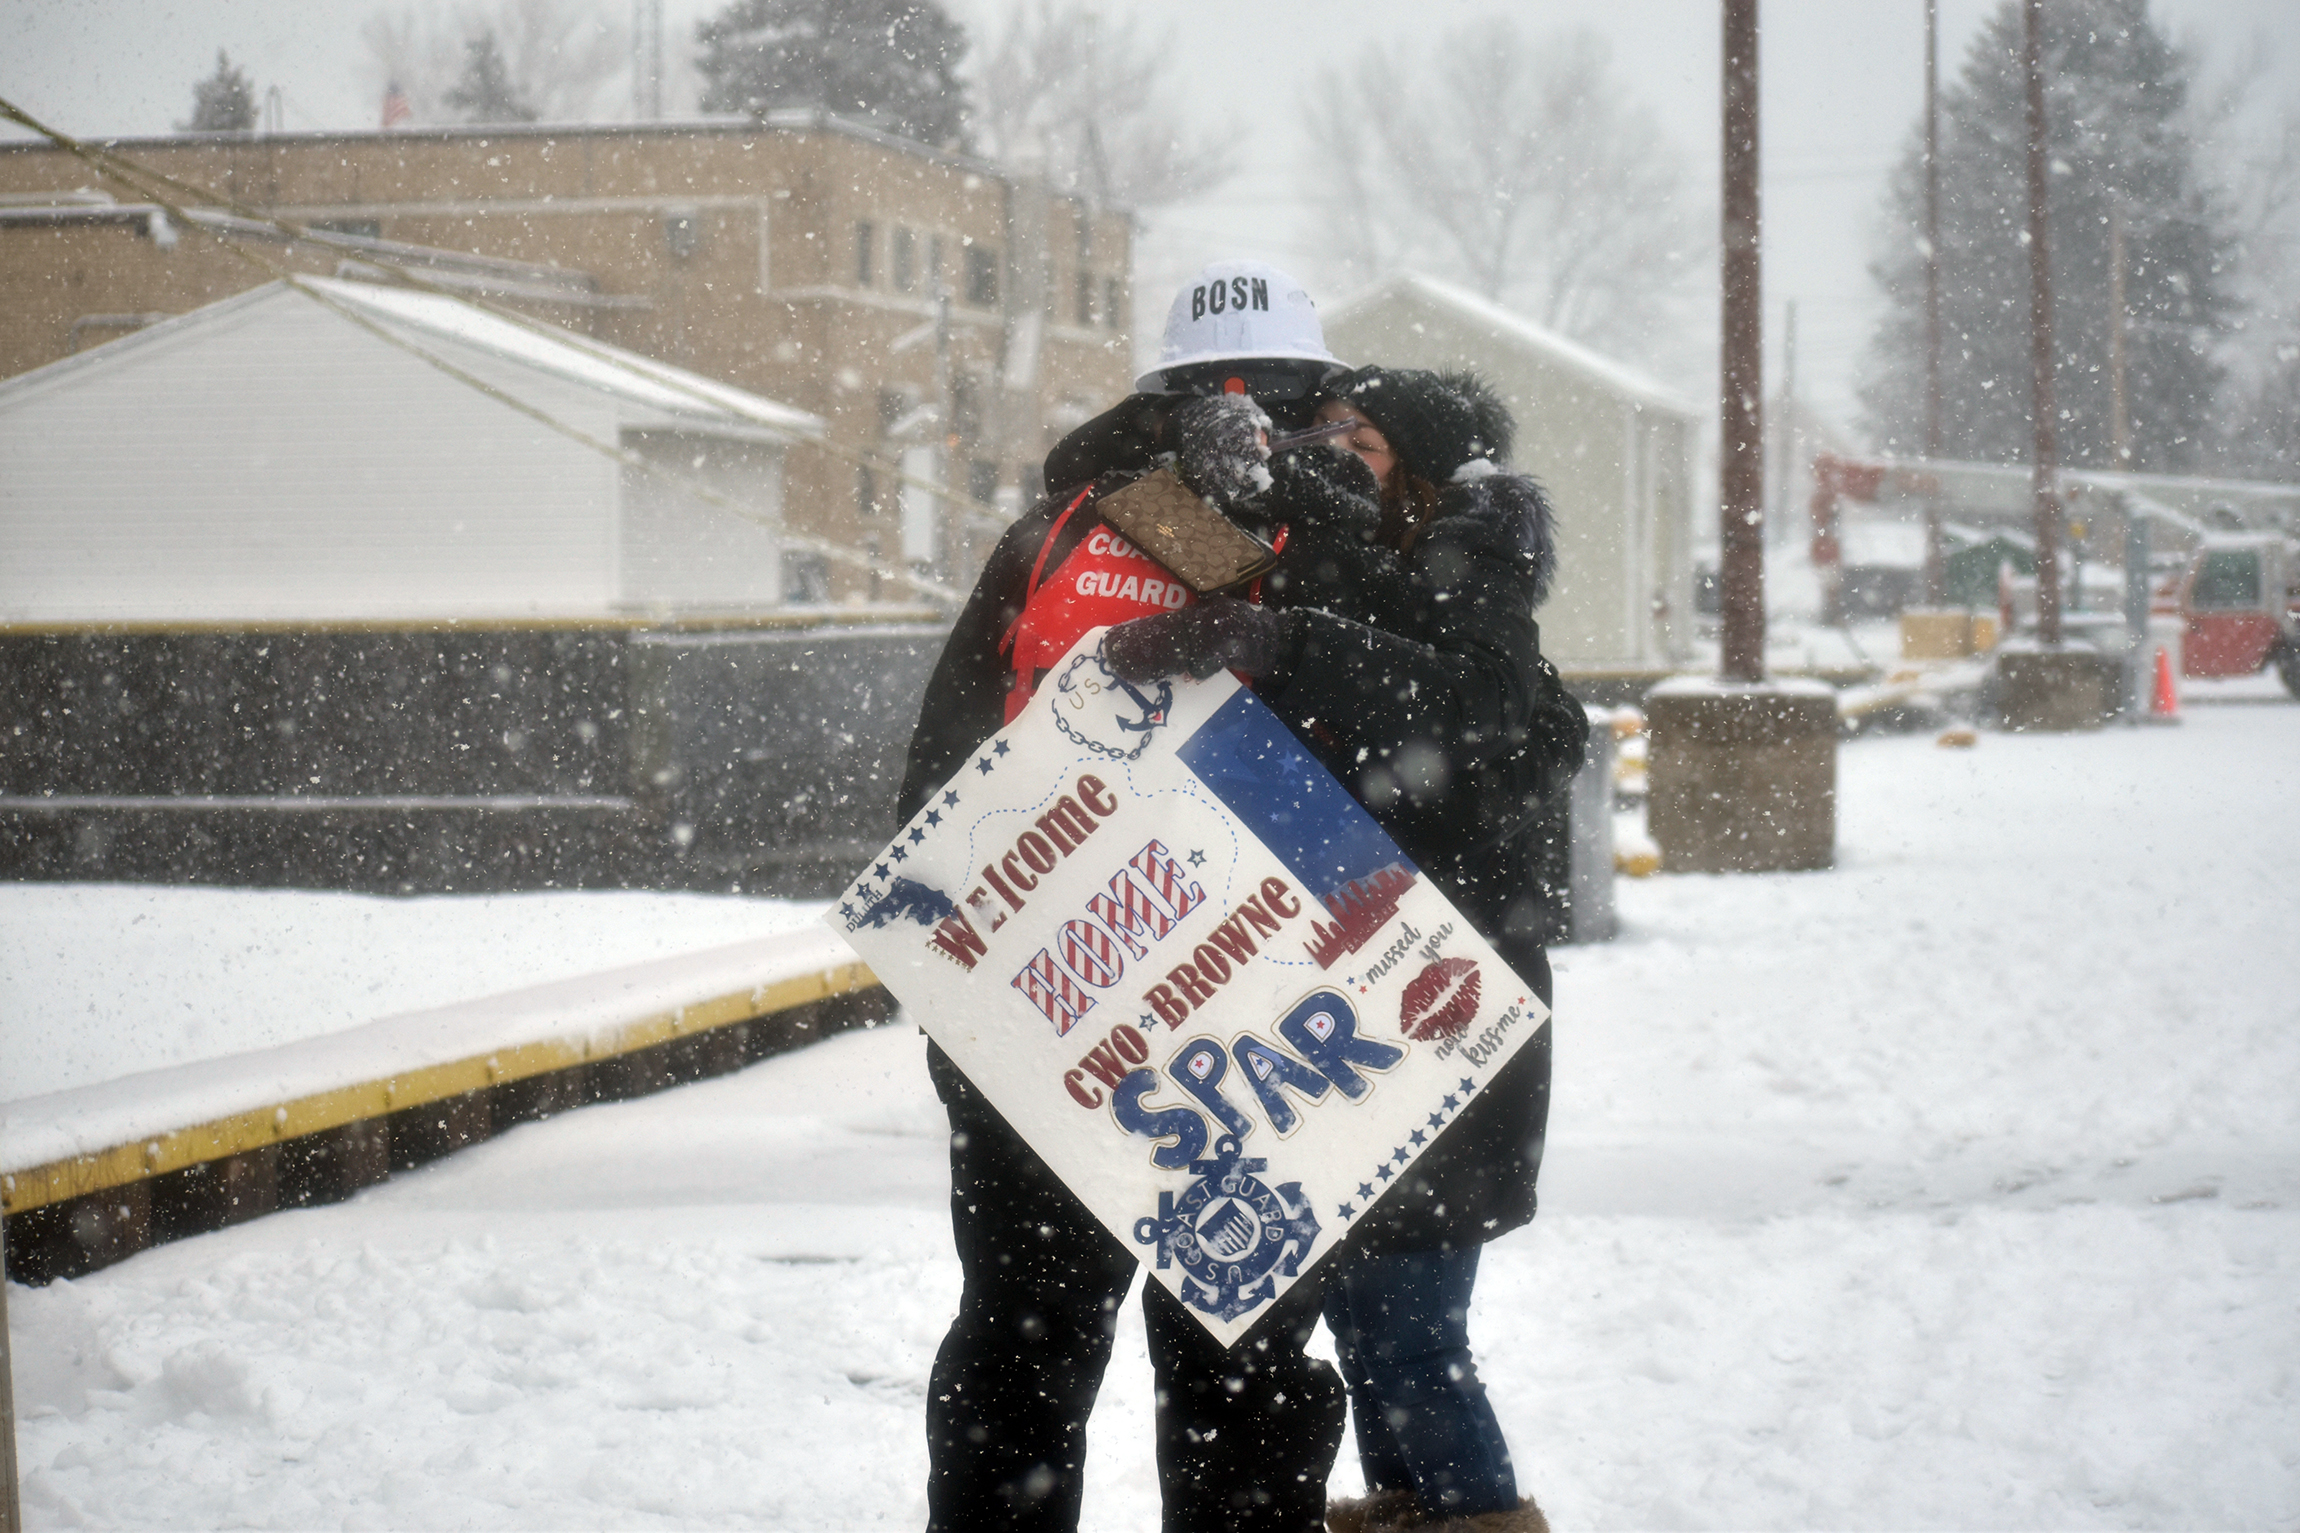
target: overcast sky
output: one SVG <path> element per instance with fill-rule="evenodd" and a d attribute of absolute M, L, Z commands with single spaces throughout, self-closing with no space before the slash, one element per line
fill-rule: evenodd
<path fill-rule="evenodd" d="M 1311 260 L 1301 181 L 1308 147 L 1298 125 L 1302 85 L 1321 64 L 1353 57 L 1370 42 L 1419 48 L 1479 15 L 1510 13 L 1533 29 L 1586 26 L 1610 40 L 1619 74 L 1652 106 L 1706 183 L 1715 184 L 1718 136 L 1718 8 L 1713 0 L 1516 0 L 1319 1 L 1309 5 L 1229 0 L 1102 0 L 1105 13 L 1140 13 L 1172 29 L 1174 89 L 1191 120 L 1233 127 L 1245 140 L 1242 174 L 1211 196 L 1150 219 L 1140 270 L 1149 297 L 1204 260 L 1245 253 L 1299 265 Z M 1856 364 L 1880 307 L 1867 274 L 1887 170 L 1914 131 L 1921 102 L 1923 0 L 1764 0 L 1762 67 L 1769 390 L 1778 386 L 1785 302 L 1797 302 L 1799 392 L 1810 404 L 1850 424 Z M 378 86 L 359 25 L 380 10 L 409 8 L 406 0 L 0 0 L 0 94 L 66 132 L 87 135 L 163 133 L 189 114 L 192 86 L 225 47 L 261 88 L 279 86 L 288 129 L 367 128 L 378 120 Z M 2209 80 L 2254 57 L 2267 61 L 2253 98 L 2263 112 L 2300 99 L 2300 0 L 2155 0 L 2155 14 L 2200 51 Z M 1994 0 L 1941 0 L 1943 76 L 1952 76 Z M 689 51 L 696 18 L 721 8 L 721 0 L 665 0 L 667 56 Z M 949 8 L 987 41 L 1017 0 L 948 0 Z M 599 0 L 600 11 L 627 23 L 630 0 Z M 627 92 L 615 91 L 602 104 L 627 113 Z"/>

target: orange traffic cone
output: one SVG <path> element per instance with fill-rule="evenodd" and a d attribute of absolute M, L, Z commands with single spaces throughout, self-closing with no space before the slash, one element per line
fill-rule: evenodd
<path fill-rule="evenodd" d="M 2154 685 L 2150 714 L 2152 719 L 2164 721 L 2177 721 L 2179 714 L 2179 701 L 2171 660 L 2167 649 L 2161 645 L 2155 651 Z"/>

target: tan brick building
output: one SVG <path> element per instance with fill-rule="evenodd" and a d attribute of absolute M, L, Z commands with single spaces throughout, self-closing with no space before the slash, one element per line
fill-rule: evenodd
<path fill-rule="evenodd" d="M 333 235 L 326 244 L 282 241 L 256 226 L 206 213 L 187 229 L 59 148 L 0 145 L 0 377 L 54 361 L 158 315 L 183 312 L 271 279 L 213 236 L 221 230 L 273 261 L 306 273 L 400 264 L 579 331 L 805 409 L 829 423 L 825 446 L 792 451 L 784 507 L 789 525 L 964 586 L 997 531 L 999 518 L 921 493 L 908 479 L 941 482 L 978 501 L 1008 506 L 1037 492 L 1037 463 L 1054 436 L 1128 390 L 1130 217 L 1059 196 L 977 160 L 941 153 L 812 111 L 741 121 L 602 127 L 494 127 L 341 135 L 207 135 L 125 141 L 109 146 L 153 170 Z M 909 592 L 830 566 L 813 588 L 834 600 L 907 600 Z"/>

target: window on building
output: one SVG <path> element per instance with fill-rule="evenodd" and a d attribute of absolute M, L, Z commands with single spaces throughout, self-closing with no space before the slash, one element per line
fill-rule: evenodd
<path fill-rule="evenodd" d="M 998 255 L 993 248 L 979 243 L 966 247 L 964 299 L 972 307 L 995 308 L 999 305 Z"/>
<path fill-rule="evenodd" d="M 669 209 L 663 216 L 663 228 L 666 247 L 672 256 L 683 259 L 694 255 L 699 246 L 699 215 L 694 209 Z"/>
<path fill-rule="evenodd" d="M 1095 283 L 1093 275 L 1089 272 L 1082 270 L 1075 275 L 1075 319 L 1078 326 L 1091 328 L 1094 324 L 1095 296 Z"/>
<path fill-rule="evenodd" d="M 822 554 L 810 552 L 785 552 L 782 556 L 785 604 L 798 605 L 821 605 L 831 599 L 831 584 L 828 563 Z"/>
<path fill-rule="evenodd" d="M 872 285 L 874 274 L 873 264 L 875 240 L 874 225 L 869 221 L 858 221 L 855 226 L 855 256 L 856 286 L 869 289 Z"/>
<path fill-rule="evenodd" d="M 1106 327 L 1114 331 L 1120 330 L 1123 326 L 1121 301 L 1122 297 L 1122 285 L 1118 277 L 1105 278 L 1103 316 Z"/>
<path fill-rule="evenodd" d="M 989 460 L 977 459 L 971 461 L 968 466 L 967 491 L 971 499 L 986 505 L 995 504 L 999 481 L 998 463 Z"/>
<path fill-rule="evenodd" d="M 950 431 L 962 442 L 972 443 L 980 436 L 982 423 L 979 385 L 973 375 L 958 371 L 952 376 L 950 401 L 951 413 Z"/>
<path fill-rule="evenodd" d="M 309 228 L 369 239 L 381 239 L 382 227 L 380 219 L 316 219 L 310 221 Z"/>
<path fill-rule="evenodd" d="M 913 407 L 910 397 L 904 390 L 897 388 L 886 388 L 879 391 L 878 399 L 879 429 L 882 436 L 892 434 L 897 426 Z"/>
<path fill-rule="evenodd" d="M 1083 267 L 1091 264 L 1093 259 L 1093 229 L 1090 216 L 1083 205 L 1073 205 L 1076 256 L 1078 264 Z"/>
<path fill-rule="evenodd" d="M 891 258 L 893 287 L 898 291 L 906 293 L 915 291 L 917 281 L 915 235 L 909 227 L 899 226 L 893 230 L 891 238 Z"/>
<path fill-rule="evenodd" d="M 942 291 L 944 262 L 943 239 L 939 234 L 929 237 L 927 249 L 927 260 L 924 273 L 927 288 L 930 294 L 939 296 Z"/>
<path fill-rule="evenodd" d="M 856 470 L 856 507 L 858 517 L 866 519 L 874 518 L 879 511 L 877 475 L 869 465 L 861 465 Z"/>

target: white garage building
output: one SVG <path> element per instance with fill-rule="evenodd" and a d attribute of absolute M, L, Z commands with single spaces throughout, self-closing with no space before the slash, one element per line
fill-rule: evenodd
<path fill-rule="evenodd" d="M 1617 363 L 1467 291 L 1425 276 L 1406 273 L 1384 281 L 1323 315 L 1326 338 L 1335 354 L 1352 363 L 1474 370 L 1503 395 L 1517 419 L 1515 466 L 1543 482 L 1557 511 L 1560 540 L 1559 573 L 1552 596 L 1540 613 L 1544 650 L 1561 668 L 1578 673 L 1644 672 L 1674 667 L 1690 657 L 1694 628 L 1692 560 L 1695 471 L 1705 411 Z"/>
<path fill-rule="evenodd" d="M 566 332 L 503 317 L 451 298 L 361 283 L 305 279 L 327 302 L 275 282 L 0 384 L 0 622 L 15 627 L 95 623 L 380 622 L 561 619 L 750 613 L 819 595 L 820 561 L 780 547 L 783 449 L 822 436 L 818 417 Z M 618 459 L 616 451 L 666 466 L 675 478 Z"/>

